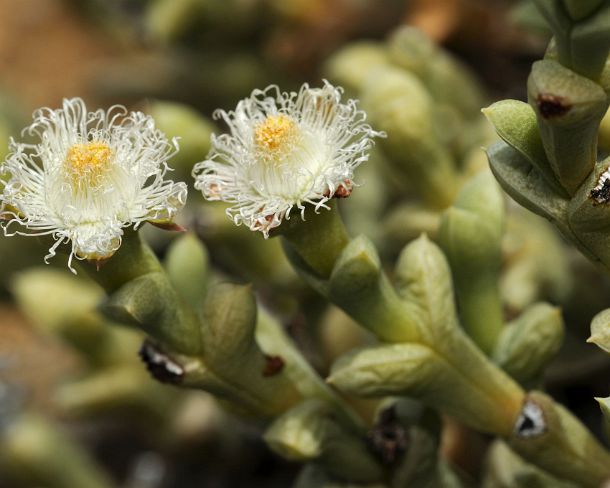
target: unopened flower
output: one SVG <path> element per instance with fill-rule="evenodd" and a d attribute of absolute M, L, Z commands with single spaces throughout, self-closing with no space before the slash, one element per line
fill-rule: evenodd
<path fill-rule="evenodd" d="M 195 186 L 210 200 L 220 200 L 234 204 L 226 211 L 236 224 L 245 224 L 252 230 L 260 230 L 267 236 L 270 230 L 280 225 L 296 206 L 303 216 L 306 204 L 312 204 L 318 209 L 334 196 L 347 196 L 351 190 L 354 169 L 368 158 L 368 151 L 373 143 L 373 137 L 382 135 L 365 123 L 366 114 L 357 108 L 356 100 L 341 101 L 342 90 L 326 82 L 322 88 L 311 88 L 305 83 L 298 92 L 282 93 L 276 85 L 262 90 L 254 90 L 251 96 L 239 102 L 234 111 L 217 111 L 215 115 L 228 125 L 229 133 L 212 137 L 212 148 L 207 159 L 194 167 Z"/>
<path fill-rule="evenodd" d="M 62 109 L 53 110 L 44 108 L 34 112 L 34 122 L 23 131 L 35 138 L 32 143 L 17 142 L 11 138 L 8 157 L 0 168 L 0 173 L 7 174 L 0 197 L 2 204 L 1 214 L 5 235 L 50 235 L 56 240 L 45 259 L 54 256 L 59 244 L 71 242 L 70 267 L 72 258 L 98 260 L 109 258 L 120 246 L 124 227 L 137 226 L 146 221 L 168 224 L 185 202 L 187 193 L 186 184 L 163 179 L 168 168 L 166 162 L 177 150 L 177 141 L 169 141 L 155 126 L 152 118 L 139 112 L 128 113 L 124 107 L 116 106 L 106 111 L 88 112 L 84 103 L 80 98 L 64 100 Z"/>

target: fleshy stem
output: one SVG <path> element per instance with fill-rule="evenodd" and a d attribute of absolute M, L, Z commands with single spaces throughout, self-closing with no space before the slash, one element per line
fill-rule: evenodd
<path fill-rule="evenodd" d="M 515 450 L 531 462 L 548 471 L 590 487 L 596 486 L 610 478 L 610 456 L 575 417 L 544 395 L 534 392 L 526 396 L 525 392 L 476 348 L 468 338 L 455 327 L 447 347 L 432 343 L 425 330 L 421 330 L 421 338 L 414 341 L 423 343 L 442 357 L 469 383 L 473 390 L 483 392 L 486 399 L 495 404 L 498 415 L 497 419 L 486 423 L 488 432 L 507 438 Z M 287 244 L 287 253 L 295 252 L 301 261 L 292 262 L 298 267 L 303 262 L 308 268 L 303 276 L 307 279 L 308 275 L 328 280 L 332 276 L 333 266 L 350 242 L 342 221 L 336 209 L 323 215 L 318 226 L 317 215 L 301 227 L 296 222 L 283 236 Z M 530 437 L 527 433 L 528 423 L 533 421 L 528 416 L 528 407 L 540 411 L 543 432 Z M 336 303 L 357 321 L 366 327 L 371 323 L 370 313 L 360 317 L 361 307 Z M 464 412 L 463 420 L 468 422 L 477 412 Z M 327 247 L 325 239 L 327 234 L 332 236 Z M 317 288 L 323 293 L 325 289 L 323 284 Z M 403 317 L 407 322 L 411 322 L 413 317 Z M 404 328 L 404 324 L 390 324 L 399 327 Z M 412 328 L 408 323 L 406 330 Z"/>
<path fill-rule="evenodd" d="M 332 200 L 329 205 L 330 210 L 321 209 L 317 215 L 307 212 L 305 220 L 301 220 L 300 216 L 294 216 L 283 225 L 281 232 L 284 237 L 318 277 L 328 279 L 340 254 L 350 241 L 347 231 L 339 215 L 336 202 Z"/>
<path fill-rule="evenodd" d="M 122 240 L 121 247 L 113 256 L 106 261 L 92 262 L 84 262 L 81 266 L 90 277 L 104 288 L 107 293 L 111 294 L 126 283 L 146 274 L 157 272 L 163 272 L 163 268 L 152 250 L 140 238 L 139 231 L 127 230 Z"/>
<path fill-rule="evenodd" d="M 460 301 L 460 315 L 462 319 L 462 323 L 468 334 L 485 353 L 489 355 L 493 350 L 504 326 L 502 308 L 502 301 L 500 296 L 497 282 L 485 283 L 485 280 L 481 280 L 471 284 L 459 282 L 458 287 L 462 287 L 462 294 L 468 298 Z"/>
<path fill-rule="evenodd" d="M 106 305 L 107 309 L 116 308 L 119 321 L 136 326 L 174 352 L 191 356 L 201 355 L 201 336 L 199 319 L 194 311 L 184 304 L 171 285 L 163 268 L 154 253 L 147 244 L 142 241 L 138 232 L 128 230 L 123 238 L 121 247 L 107 262 L 99 263 L 86 262 L 81 266 L 88 275 L 102 287 L 110 297 L 123 294 L 120 298 L 110 299 Z"/>
<path fill-rule="evenodd" d="M 303 396 L 309 399 L 317 398 L 332 406 L 339 415 L 345 420 L 344 425 L 355 430 L 360 430 L 365 427 L 362 419 L 332 390 L 328 386 L 312 368 L 295 346 L 278 323 L 265 310 L 259 310 L 256 335 L 259 342 L 264 349 L 269 352 L 281 352 L 283 359 L 289 358 L 286 367 L 292 369 L 289 373 L 295 381 L 298 377 L 297 385 Z"/>
<path fill-rule="evenodd" d="M 210 351 L 201 345 L 204 333 L 218 334 L 207 327 L 203 317 L 198 317 L 195 311 L 182 301 L 168 281 L 166 273 L 152 250 L 142 240 L 137 232 L 128 232 L 123 240 L 121 247 L 113 257 L 99 268 L 93 263 L 84 263 L 83 267 L 89 276 L 103 287 L 110 297 L 105 309 L 111 308 L 117 303 L 121 315 L 125 309 L 137 319 L 133 324 L 154 338 L 165 351 L 173 356 L 174 360 L 192 364 L 193 371 L 184 380 L 190 387 L 221 390 L 232 382 L 227 368 L 216 365 L 217 372 L 211 370 L 217 362 L 225 360 L 237 369 L 234 373 L 243 379 L 253 374 L 253 382 L 262 381 L 252 392 L 267 399 L 267 407 L 277 413 L 291 406 L 298 398 L 295 387 L 303 398 L 317 398 L 332 406 L 347 428 L 358 431 L 363 427 L 361 419 L 321 380 L 294 346 L 276 321 L 261 309 L 256 320 L 256 337 L 263 350 L 248 348 L 252 357 L 246 355 L 242 349 L 238 357 L 219 358 L 223 351 Z M 269 355 L 276 355 L 284 361 L 287 374 L 258 379 L 256 371 L 265 369 L 257 363 L 264 362 L 262 351 Z M 243 306 L 244 295 L 250 292 L 236 290 L 218 295 L 213 308 L 219 310 L 223 301 L 235 299 Z M 236 400 L 242 401 L 247 389 L 237 386 Z M 240 361 L 249 361 L 247 374 L 239 371 Z M 155 317 L 143 314 L 138 309 L 152 308 Z M 134 284 L 142 281 L 143 291 L 140 295 Z M 235 310 L 237 303 L 226 304 L 226 311 Z M 156 297 L 152 285 L 159 287 L 160 296 Z M 127 295 L 127 300 L 116 300 L 116 295 Z M 155 302 L 142 307 L 142 302 L 151 300 Z M 260 403 L 255 397 L 250 403 L 256 405 Z M 238 338 L 234 335 L 230 339 L 234 344 Z M 271 398 L 275 399 L 277 405 L 271 405 Z M 274 394 L 271 390 L 282 385 Z M 216 326 L 226 329 L 221 322 Z M 202 366 L 204 371 L 195 373 Z M 132 317 L 125 317 L 129 323 Z M 197 374 L 203 375 L 198 381 Z M 159 315 L 165 319 L 158 320 Z"/>
<path fill-rule="evenodd" d="M 524 398 L 524 394 L 520 387 L 498 368 L 491 364 L 466 335 L 459 334 L 454 348 L 459 349 L 461 361 L 456 361 L 454 356 L 449 355 L 435 343 L 434 338 L 418 324 L 418 312 L 408 304 L 398 298 L 385 274 L 382 271 L 379 284 L 381 292 L 366 289 L 365 295 L 374 295 L 370 301 L 368 296 L 354 297 L 341 301 L 332 296 L 326 296 L 363 326 L 377 335 L 381 340 L 392 343 L 409 342 L 422 343 L 432 349 L 454 367 L 475 390 L 479 390 L 493 402 L 497 403 L 497 414 L 495 424 L 496 433 L 503 436 L 509 435 Z M 290 250 L 295 252 L 308 267 L 311 274 L 326 280 L 330 279 L 336 261 L 350 242 L 347 231 L 334 203 L 332 210 L 318 215 L 308 215 L 302 226 L 295 222 L 283 236 Z M 341 236 L 331 240 L 328 247 L 324 247 L 326 235 Z M 308 249 L 308 243 L 315 243 L 314 249 L 322 255 L 315 257 L 313 249 Z"/>

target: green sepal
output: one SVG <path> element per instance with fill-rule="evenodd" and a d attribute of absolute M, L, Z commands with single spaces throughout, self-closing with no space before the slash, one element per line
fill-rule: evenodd
<path fill-rule="evenodd" d="M 199 321 L 193 312 L 180 304 L 180 300 L 167 278 L 164 272 L 155 272 L 140 276 L 128 282 L 109 296 L 103 304 L 101 309 L 104 314 L 114 321 L 139 328 L 151 336 L 176 352 L 188 355 L 198 355 L 201 351 L 201 337 Z"/>
<path fill-rule="evenodd" d="M 327 280 L 330 275 L 338 257 L 350 240 L 340 216 L 336 200 L 332 200 L 327 203 L 327 208 L 316 209 L 314 205 L 308 205 L 302 216 L 297 215 L 283 223 L 283 225 L 273 231 L 273 236 L 282 236 L 284 243 L 293 249 L 300 258 L 293 262 L 299 272 L 303 271 L 307 274 L 314 276 L 320 280 Z M 289 259 L 294 253 L 289 252 Z"/>
<path fill-rule="evenodd" d="M 384 473 L 380 464 L 373 456 L 362 438 L 346 430 L 332 418 L 332 411 L 327 404 L 316 400 L 311 400 L 302 403 L 291 409 L 275 420 L 264 434 L 264 439 L 273 451 L 288 459 L 300 461 L 314 461 L 324 467 L 327 472 L 340 479 L 363 483 L 378 481 L 384 478 Z"/>
<path fill-rule="evenodd" d="M 81 265 L 87 274 L 110 294 L 130 281 L 145 274 L 158 272 L 162 272 L 162 267 L 152 249 L 142 240 L 139 231 L 128 229 L 123 236 L 121 246 L 112 257 L 102 263 L 83 262 Z"/>
<path fill-rule="evenodd" d="M 210 272 L 209 270 L 208 253 L 202 242 L 193 234 L 187 233 L 173 240 L 168 250 L 164 264 L 170 281 L 183 300 L 195 309 L 199 308 L 204 299 Z"/>
<path fill-rule="evenodd" d="M 531 306 L 522 313 L 518 318 L 507 324 L 503 330 L 492 356 L 494 361 L 515 379 L 521 383 L 528 383 L 539 379 L 548 363 L 553 359 L 561 346 L 564 333 L 564 326 L 560 310 L 545 303 L 539 303 Z"/>
<path fill-rule="evenodd" d="M 596 344 L 599 347 L 610 354 L 610 309 L 606 309 L 598 313 L 593 319 L 591 323 L 591 335 L 587 340 L 587 342 Z"/>
<path fill-rule="evenodd" d="M 541 173 L 550 187 L 563 197 L 569 196 L 556 177 L 548 161 L 538 127 L 535 112 L 529 104 L 515 100 L 501 100 L 482 110 L 483 113 L 494 127 L 499 137 L 525 157 L 529 163 Z"/>
<path fill-rule="evenodd" d="M 563 480 L 573 481 L 584 487 L 597 488 L 610 478 L 610 455 L 574 415 L 543 393 L 534 391 L 529 394 L 525 402 L 529 412 L 526 419 L 522 416 L 516 421 L 513 433 L 508 439 L 509 446 L 526 459 Z"/>
<path fill-rule="evenodd" d="M 608 98 L 602 87 L 589 79 L 579 75 L 550 59 L 534 62 L 528 81 L 528 100 L 536 112 L 540 133 L 548 160 L 557 179 L 570 194 L 574 194 L 578 188 L 593 169 L 597 154 L 597 135 L 600 122 L 608 107 Z"/>

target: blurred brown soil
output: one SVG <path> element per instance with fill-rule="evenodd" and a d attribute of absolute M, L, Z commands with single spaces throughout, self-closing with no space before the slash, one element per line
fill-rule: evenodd
<path fill-rule="evenodd" d="M 41 408 L 47 408 L 51 405 L 50 397 L 56 383 L 76 368 L 77 360 L 67 349 L 51 339 L 40 335 L 28 324 L 24 316 L 12 306 L 0 304 L 0 380 L 16 386 L 24 393 L 27 401 Z"/>
<path fill-rule="evenodd" d="M 57 106 L 64 97 L 82 96 L 87 97 L 87 79 L 92 65 L 118 50 L 118 46 L 112 44 L 102 31 L 81 17 L 62 0 L 0 0 L 0 17 L 2 24 L 0 31 L 0 88 L 18 98 L 28 111 L 41 106 Z"/>

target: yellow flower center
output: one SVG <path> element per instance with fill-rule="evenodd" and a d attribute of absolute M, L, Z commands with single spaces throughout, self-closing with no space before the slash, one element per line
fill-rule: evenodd
<path fill-rule="evenodd" d="M 106 143 L 100 142 L 91 142 L 84 144 L 75 144 L 68 149 L 65 164 L 76 182 L 84 180 L 90 185 L 94 184 L 96 179 L 108 168 L 112 153 L 111 149 Z"/>
<path fill-rule="evenodd" d="M 287 151 L 291 149 L 296 141 L 298 134 L 298 127 L 295 121 L 286 115 L 281 114 L 268 116 L 264 121 L 257 124 L 254 129 L 254 142 L 261 156 L 265 159 L 273 159 L 277 160 L 281 155 L 285 155 Z"/>

